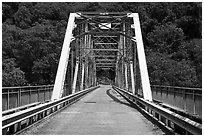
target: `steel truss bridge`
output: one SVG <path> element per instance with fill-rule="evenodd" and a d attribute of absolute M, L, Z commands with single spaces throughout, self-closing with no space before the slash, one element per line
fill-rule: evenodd
<path fill-rule="evenodd" d="M 48 117 L 50 117 L 54 114 L 61 113 L 69 107 L 70 111 L 66 111 L 67 115 L 74 113 L 80 114 L 83 112 L 77 111 L 71 111 L 71 107 L 85 99 L 84 103 L 95 105 L 90 111 L 96 115 L 103 116 L 102 123 L 109 127 L 111 123 L 103 123 L 107 120 L 105 115 L 110 113 L 118 106 L 114 106 L 111 111 L 106 109 L 111 106 L 110 97 L 114 102 L 123 102 L 119 99 L 125 98 L 127 104 L 129 103 L 135 107 L 144 115 L 153 121 L 168 134 L 202 134 L 202 89 L 196 89 L 150 85 L 140 25 L 139 16 L 137 13 L 70 13 L 63 45 L 55 81 L 54 85 L 39 86 L 31 87 L 3 88 L 2 97 L 3 110 L 2 117 L 2 134 L 17 134 L 21 133 L 26 129 L 34 124 L 39 123 Z M 108 74 L 109 85 L 104 85 L 103 77 L 107 77 L 104 73 Z M 93 132 L 97 134 L 114 134 L 106 128 L 105 132 Z M 104 102 L 100 109 L 104 112 L 97 110 L 97 102 Z M 88 134 L 96 128 L 92 127 L 86 133 Z M 137 135 L 136 129 L 129 133 Z M 138 128 L 133 122 L 131 128 Z M 85 123 L 94 120 L 87 118 Z M 128 130 L 129 125 L 124 122 L 124 124 Z M 80 128 L 77 133 L 83 134 Z M 138 134 L 147 134 L 146 129 L 143 133 Z M 84 124 L 79 121 L 79 126 Z M 121 134 L 128 134 L 128 131 Z M 118 118 L 122 121 L 122 116 Z M 111 127 L 112 131 L 116 128 Z M 121 111 L 126 108 L 120 108 Z M 131 110 L 125 110 L 124 113 Z M 92 101 L 87 99 L 93 98 Z M 68 120 L 66 125 L 69 125 Z M 110 98 L 107 98 L 108 94 Z M 63 111 L 58 111 L 63 109 Z M 54 132 L 60 134 L 59 132 Z"/>

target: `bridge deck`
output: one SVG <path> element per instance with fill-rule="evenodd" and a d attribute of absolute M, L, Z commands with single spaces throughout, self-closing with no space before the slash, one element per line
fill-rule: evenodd
<path fill-rule="evenodd" d="M 69 134 L 69 135 L 73 134 L 84 135 L 82 134 L 91 135 L 91 134 L 98 135 L 109 135 L 116 134 L 114 135 L 129 134 L 141 134 L 145 135 L 160 134 L 165 134 L 158 127 L 150 122 L 140 113 L 134 108 L 122 97 L 109 86 L 103 86 L 89 94 L 74 104 L 55 115 L 51 116 L 49 119 L 45 120 L 36 126 L 30 129 L 22 134 L 51 134 L 55 135 L 56 134 Z"/>

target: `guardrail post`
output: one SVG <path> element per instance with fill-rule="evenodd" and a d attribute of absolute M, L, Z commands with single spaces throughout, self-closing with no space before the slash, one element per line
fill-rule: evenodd
<path fill-rule="evenodd" d="M 9 127 L 9 131 L 7 131 L 7 134 L 13 134 L 15 131 L 15 124 Z"/>
<path fill-rule="evenodd" d="M 162 121 L 161 116 L 162 115 L 158 114 L 158 119 L 161 123 Z"/>
<path fill-rule="evenodd" d="M 46 87 L 45 85 L 44 92 L 44 103 L 46 100 Z"/>
<path fill-rule="evenodd" d="M 52 92 L 52 88 L 53 87 L 49 86 L 49 100 L 51 100 Z"/>
<path fill-rule="evenodd" d="M 17 126 L 16 129 L 15 133 L 16 132 L 21 130 L 21 122 L 18 122 L 16 126 Z"/>
<path fill-rule="evenodd" d="M 40 98 L 39 93 L 39 89 L 37 89 L 37 99 L 39 103 L 40 101 L 40 99 L 39 96 Z"/>
<path fill-rule="evenodd" d="M 196 96 L 195 91 L 194 89 L 193 92 L 193 115 L 194 115 L 198 114 L 196 112 L 196 110 L 195 97 Z"/>
<path fill-rule="evenodd" d="M 31 117 L 27 119 L 27 126 L 31 125 L 32 123 L 32 117 Z"/>
<path fill-rule="evenodd" d="M 2 129 L 2 135 L 6 135 L 8 130 L 8 128 L 4 128 L 6 129 Z"/>
<path fill-rule="evenodd" d="M 20 104 L 20 89 L 16 92 L 18 92 L 17 95 L 17 105 L 19 108 Z"/>
<path fill-rule="evenodd" d="M 182 90 L 183 96 L 184 107 L 184 111 L 187 111 L 187 109 L 186 96 L 185 89 Z"/>
<path fill-rule="evenodd" d="M 7 99 L 7 111 L 9 109 L 10 101 L 9 97 L 10 98 L 9 92 L 10 92 L 8 88 Z"/>
<path fill-rule="evenodd" d="M 169 126 L 169 121 L 166 117 L 165 119 L 165 124 L 168 128 Z"/>
<path fill-rule="evenodd" d="M 31 87 L 29 87 L 29 105 L 31 102 Z"/>
<path fill-rule="evenodd" d="M 168 94 L 170 90 L 171 92 L 171 88 L 169 87 L 167 87 L 166 94 L 166 98 L 168 98 Z"/>

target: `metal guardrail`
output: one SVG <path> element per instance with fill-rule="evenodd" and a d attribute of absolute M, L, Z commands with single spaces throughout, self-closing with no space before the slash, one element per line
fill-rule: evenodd
<path fill-rule="evenodd" d="M 133 94 L 126 91 L 115 86 L 113 86 L 113 90 L 114 89 L 127 99 L 133 103 L 144 112 L 150 116 L 162 125 L 167 129 L 173 133 L 178 134 L 192 134 L 201 135 L 202 133 L 202 124 L 200 124 L 182 116 L 171 111 L 155 104 L 151 102 L 145 100 L 134 95 Z"/>
<path fill-rule="evenodd" d="M 83 90 L 65 97 L 61 98 L 62 99 L 52 101 L 47 103 L 41 104 L 35 107 L 29 108 L 25 110 L 8 115 L 2 117 L 2 134 L 6 135 L 7 134 L 15 134 L 19 132 L 29 126 L 54 113 L 73 103 L 81 98 L 81 97 L 89 92 L 94 90 L 100 87 L 101 86 L 97 86 L 87 89 Z"/>
<path fill-rule="evenodd" d="M 187 114 L 197 117 L 200 117 L 198 118 L 202 119 L 202 89 L 200 88 L 189 88 L 183 87 L 165 86 L 155 85 L 151 85 L 151 87 L 153 99 L 160 101 L 166 105 L 168 105 L 168 106 L 184 112 Z"/>
<path fill-rule="evenodd" d="M 7 110 L 6 110 L 2 112 L 2 116 L 8 115 L 14 113 L 24 110 L 29 108 L 34 107 L 42 103 L 40 102 L 36 102 L 34 103 L 33 103 L 19 107 Z"/>
<path fill-rule="evenodd" d="M 38 102 L 43 102 L 47 100 L 50 100 L 52 94 L 53 86 L 54 85 L 42 85 L 40 86 L 32 86 L 14 87 L 2 87 L 2 111 L 3 111 L 18 107 L 33 103 Z"/>
<path fill-rule="evenodd" d="M 2 87 L 2 111 L 3 111 L 19 107 L 34 103 L 39 102 L 46 102 L 51 99 L 51 97 L 53 90 L 54 85 L 42 85 L 38 86 L 31 86 L 13 87 Z M 71 94 L 67 92 L 69 91 L 68 84 L 65 84 L 64 87 L 64 91 L 68 91 L 66 92 L 64 92 L 63 96 L 68 96 L 66 95 Z"/>

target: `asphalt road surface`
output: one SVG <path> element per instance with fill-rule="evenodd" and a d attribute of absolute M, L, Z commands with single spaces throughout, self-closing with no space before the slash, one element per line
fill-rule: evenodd
<path fill-rule="evenodd" d="M 115 91 L 110 86 L 104 85 L 88 94 L 77 102 L 61 111 L 55 115 L 51 116 L 43 121 L 22 133 L 22 134 L 26 135 L 30 134 L 33 135 L 37 134 L 38 135 L 159 135 L 164 134 L 164 132 L 145 118 L 137 109 L 133 108 L 129 102 L 128 102 Z"/>

